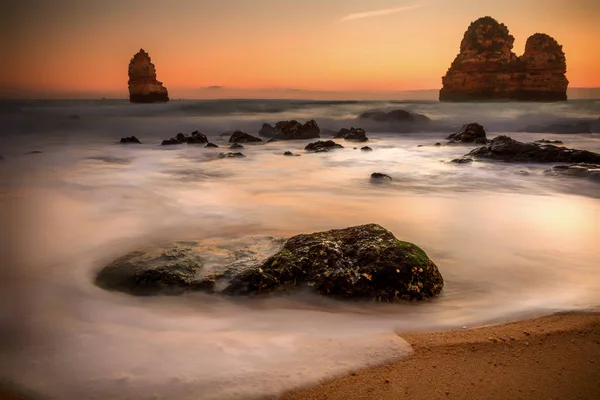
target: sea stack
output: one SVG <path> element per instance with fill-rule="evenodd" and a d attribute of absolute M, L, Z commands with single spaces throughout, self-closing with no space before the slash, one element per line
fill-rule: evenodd
<path fill-rule="evenodd" d="M 142 49 L 132 57 L 130 61 L 128 71 L 129 78 L 128 85 L 130 97 L 130 102 L 135 103 L 144 103 L 165 102 L 169 102 L 168 92 L 161 82 L 156 79 L 156 72 L 154 64 L 151 61 L 150 55 Z"/>
<path fill-rule="evenodd" d="M 456 57 L 442 80 L 443 85 L 439 97 L 440 101 L 474 101 L 497 100 L 528 101 L 567 101 L 566 59 L 561 45 L 553 38 L 546 34 L 536 33 L 527 39 L 524 55 L 518 57 L 512 51 L 514 38 L 509 32 L 508 28 L 491 17 L 485 16 L 471 23 L 464 35 L 460 47 L 460 52 Z"/>

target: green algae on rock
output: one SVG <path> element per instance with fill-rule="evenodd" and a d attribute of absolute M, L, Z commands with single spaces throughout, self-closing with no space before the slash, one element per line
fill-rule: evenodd
<path fill-rule="evenodd" d="M 158 250 L 134 251 L 113 261 L 98 273 L 95 283 L 100 287 L 110 290 L 117 290 L 136 295 L 151 295 L 160 293 L 169 294 L 179 294 L 189 291 L 211 289 L 215 282 L 207 276 L 200 279 L 196 278 L 203 268 L 199 258 L 189 249 L 171 249 L 164 251 L 157 255 L 153 254 Z"/>
<path fill-rule="evenodd" d="M 443 288 L 443 279 L 437 267 L 419 247 L 413 244 L 396 239 L 392 233 L 377 224 L 364 225 L 309 234 L 300 234 L 289 239 L 280 251 L 267 259 L 260 267 L 248 269 L 235 276 L 224 292 L 231 294 L 247 294 L 272 292 L 291 288 L 301 285 L 307 285 L 323 295 L 344 298 L 362 298 L 384 301 L 425 299 L 437 295 Z"/>

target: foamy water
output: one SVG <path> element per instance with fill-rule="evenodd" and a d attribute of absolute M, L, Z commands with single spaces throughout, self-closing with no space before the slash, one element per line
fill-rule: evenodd
<path fill-rule="evenodd" d="M 220 111 L 198 111 L 194 102 L 156 107 L 87 104 L 79 102 L 5 112 L 0 151 L 0 208 L 3 263 L 0 297 L 0 315 L 4 340 L 0 347 L 0 379 L 45 398 L 62 399 L 226 399 L 263 397 L 349 371 L 407 356 L 412 349 L 393 332 L 446 329 L 502 322 L 560 311 L 589 309 L 600 306 L 600 276 L 597 253 L 600 234 L 600 185 L 595 181 L 547 176 L 543 172 L 549 165 L 492 163 L 450 164 L 450 160 L 469 152 L 470 146 L 431 146 L 450 132 L 403 135 L 369 134 L 372 153 L 353 149 L 355 145 L 340 140 L 347 147 L 330 153 L 308 154 L 302 150 L 308 141 L 245 145 L 246 159 L 217 159 L 218 152 L 229 151 L 219 130 L 241 128 L 255 134 L 261 123 L 314 114 L 321 125 L 336 127 L 372 104 L 352 103 L 298 106 L 279 110 L 280 103 L 251 103 L 242 112 Z M 251 240 L 250 235 L 286 236 L 366 223 L 379 223 L 401 239 L 417 243 L 435 261 L 446 281 L 441 296 L 419 304 L 381 304 L 335 301 L 303 292 L 277 298 L 235 299 L 204 295 L 141 298 L 103 291 L 92 284 L 95 271 L 115 258 L 141 246 L 180 240 Z M 556 105 L 477 105 L 478 121 L 496 126 L 511 126 L 547 115 L 582 118 L 600 114 L 597 102 Z M 473 121 L 473 106 L 413 103 L 400 106 L 461 123 Z M 569 147 L 600 151 L 599 135 L 509 134 L 518 140 L 561 139 Z M 220 150 L 191 145 L 159 146 L 160 139 L 196 129 L 207 131 Z M 389 184 L 373 186 L 368 178 L 372 172 L 388 173 L 394 180 Z M 114 144 L 121 136 L 137 135 L 145 144 L 126 146 Z M 285 150 L 301 153 L 301 157 L 282 157 Z M 71 114 L 81 115 L 80 121 L 65 118 Z M 499 128 L 488 136 L 504 133 Z M 38 149 L 42 154 L 23 154 Z"/>

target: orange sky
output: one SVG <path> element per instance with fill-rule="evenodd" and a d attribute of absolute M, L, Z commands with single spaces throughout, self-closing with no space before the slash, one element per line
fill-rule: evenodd
<path fill-rule="evenodd" d="M 522 54 L 526 37 L 536 32 L 548 33 L 558 40 L 566 54 L 570 87 L 600 87 L 600 0 L 203 0 L 107 0 L 103 1 L 75 0 L 10 0 L 2 3 L 2 37 L 9 42 L 0 49 L 1 60 L 9 60 L 7 70 L 0 76 L 0 87 L 5 93 L 32 96 L 57 97 L 65 94 L 82 93 L 108 97 L 127 97 L 127 65 L 132 55 L 142 47 L 149 52 L 157 68 L 158 77 L 169 90 L 171 98 L 207 96 L 226 89 L 201 89 L 210 86 L 224 86 L 231 96 L 250 91 L 260 97 L 260 91 L 294 89 L 310 91 L 385 92 L 403 90 L 440 88 L 442 76 L 457 53 L 462 35 L 470 22 L 481 16 L 489 15 L 506 24 L 516 39 L 514 52 Z"/>

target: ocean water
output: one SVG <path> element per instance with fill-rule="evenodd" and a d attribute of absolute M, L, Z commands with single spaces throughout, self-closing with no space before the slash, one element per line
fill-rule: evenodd
<path fill-rule="evenodd" d="M 485 125 L 489 138 L 503 133 L 520 140 L 560 139 L 569 147 L 600 152 L 600 134 L 518 133 L 522 126 L 594 120 L 600 116 L 600 101 L 586 100 L 552 104 L 399 102 L 241 100 L 181 101 L 152 105 L 133 105 L 120 100 L 80 101 L 25 101 L 0 103 L 0 275 L 0 384 L 13 386 L 40 399 L 215 399 L 268 398 L 289 389 L 411 354 L 410 346 L 394 332 L 442 330 L 491 324 L 565 311 L 597 309 L 600 304 L 600 183 L 589 180 L 543 174 L 551 165 L 477 162 L 464 166 L 448 162 L 469 152 L 472 146 L 433 146 L 463 124 L 476 121 Z M 423 303 L 397 304 L 338 301 L 303 292 L 277 297 L 241 299 L 196 294 L 140 298 L 102 290 L 92 284 L 95 273 L 114 258 L 143 246 L 182 240 L 204 240 L 223 244 L 245 242 L 251 245 L 256 235 L 284 236 L 376 222 L 403 240 L 414 242 L 425 250 L 446 279 L 443 294 Z M 240 129 L 256 135 L 262 123 L 294 118 L 302 121 L 313 118 L 325 129 L 355 126 L 358 113 L 372 108 L 400 108 L 422 113 L 448 127 L 437 131 L 413 133 L 368 133 L 371 152 L 356 150 L 362 145 L 336 140 L 346 147 L 329 153 L 310 154 L 302 150 L 309 140 L 244 145 L 245 159 L 218 159 L 218 153 L 229 151 L 225 132 Z M 222 148 L 208 149 L 200 145 L 159 146 L 160 140 L 199 129 Z M 393 177 L 392 183 L 375 185 L 369 179 L 371 172 L 383 172 Z M 122 136 L 137 135 L 143 145 L 117 145 Z M 286 149 L 302 155 L 298 157 L 281 156 Z"/>

